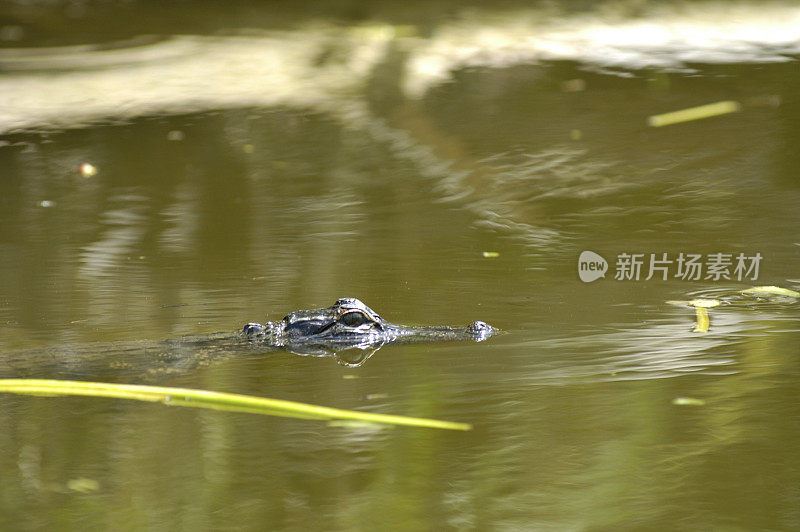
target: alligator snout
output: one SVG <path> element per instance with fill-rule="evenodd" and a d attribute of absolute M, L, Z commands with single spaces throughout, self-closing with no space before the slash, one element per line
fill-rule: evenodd
<path fill-rule="evenodd" d="M 277 327 L 275 323 L 271 322 L 264 324 L 253 322 L 246 324 L 243 328 L 243 333 L 251 338 L 258 339 L 263 339 L 273 335 Z"/>
<path fill-rule="evenodd" d="M 467 329 L 468 333 L 472 335 L 478 341 L 482 341 L 500 332 L 500 330 L 482 321 L 475 321 L 468 326 Z"/>

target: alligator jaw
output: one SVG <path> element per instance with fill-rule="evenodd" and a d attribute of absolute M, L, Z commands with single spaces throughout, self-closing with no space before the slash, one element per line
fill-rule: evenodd
<path fill-rule="evenodd" d="M 388 324 L 386 328 L 388 339 L 387 343 L 421 343 L 443 341 L 475 341 L 480 342 L 501 333 L 500 330 L 482 321 L 476 321 L 465 327 L 433 326 L 405 326 Z"/>
<path fill-rule="evenodd" d="M 242 332 L 251 340 L 255 342 L 267 344 L 271 346 L 280 346 L 279 341 L 283 327 L 281 322 L 273 322 L 269 321 L 265 324 L 254 322 L 248 323 L 243 327 Z"/>

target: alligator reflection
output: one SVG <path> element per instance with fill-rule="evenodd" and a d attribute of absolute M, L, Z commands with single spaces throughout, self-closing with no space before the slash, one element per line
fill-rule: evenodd
<path fill-rule="evenodd" d="M 333 357 L 341 365 L 349 367 L 358 367 L 362 365 L 385 345 L 385 343 L 371 344 L 365 344 L 359 343 L 351 345 L 344 344 L 334 347 L 322 344 L 312 344 L 310 343 L 299 346 L 282 348 L 292 353 L 303 356 L 324 357 Z"/>
<path fill-rule="evenodd" d="M 192 336 L 159 342 L 100 343 L 78 346 L 64 346 L 6 354 L 0 361 L 0 376 L 35 378 L 101 378 L 113 381 L 134 380 L 153 380 L 184 373 L 228 359 L 285 351 L 304 356 L 333 357 L 339 364 L 350 367 L 361 366 L 381 348 L 388 345 L 446 341 L 482 341 L 498 333 L 497 329 L 481 321 L 474 322 L 466 327 L 412 327 L 389 323 L 356 298 L 342 298 L 329 308 L 294 311 L 278 322 L 248 323 L 241 331 Z"/>

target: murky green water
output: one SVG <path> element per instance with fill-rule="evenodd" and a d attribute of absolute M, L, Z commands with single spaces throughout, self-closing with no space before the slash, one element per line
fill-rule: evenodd
<path fill-rule="evenodd" d="M 279 318 L 291 310 L 327 306 L 342 296 L 356 296 L 395 323 L 463 325 L 480 318 L 507 332 L 486 342 L 384 347 L 358 369 L 286 352 L 226 357 L 211 365 L 154 377 L 145 367 L 117 379 L 251 394 L 359 410 L 470 422 L 473 432 L 331 427 L 323 423 L 98 399 L 0 396 L 0 529 L 149 529 L 431 530 L 788 529 L 800 528 L 800 387 L 800 303 L 793 298 L 759 299 L 738 293 L 753 284 L 798 288 L 800 249 L 800 79 L 796 7 L 779 4 L 612 8 L 470 11 L 434 4 L 399 14 L 390 6 L 276 14 L 259 5 L 238 4 L 215 19 L 216 5 L 185 13 L 175 8 L 149 32 L 124 8 L 66 12 L 50 7 L 7 8 L 0 71 L 0 342 L 3 376 L 92 377 L 77 364 L 62 371 L 47 363 L 49 352 L 91 351 L 94 341 L 128 344 L 239 328 L 245 322 Z M 723 100 L 740 102 L 738 113 L 661 128 L 646 126 L 650 115 Z M 676 278 L 679 254 L 730 254 L 729 278 Z M 591 249 L 610 262 L 605 278 L 586 284 L 578 278 L 578 255 Z M 708 333 L 695 333 L 695 311 L 666 301 L 717 298 Z M 31 51 L 17 48 L 117 41 L 146 33 L 163 36 L 107 48 Z M 614 280 L 618 256 L 644 254 L 640 280 Z M 735 278 L 737 255 L 761 257 L 758 273 Z M 648 281 L 650 257 L 667 253 L 668 280 L 657 271 Z M 80 175 L 81 164 L 93 164 L 96 175 Z"/>

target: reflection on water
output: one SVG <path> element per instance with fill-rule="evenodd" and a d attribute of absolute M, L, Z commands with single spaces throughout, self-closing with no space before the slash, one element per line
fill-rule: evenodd
<path fill-rule="evenodd" d="M 101 214 L 99 222 L 104 228 L 97 240 L 83 247 L 80 258 L 82 264 L 79 270 L 81 277 L 98 277 L 110 274 L 108 269 L 116 267 L 127 258 L 131 257 L 135 248 L 140 244 L 144 231 L 145 216 L 141 213 L 146 207 L 147 197 L 134 194 L 125 194 L 108 198 L 109 203 L 116 207 Z"/>
<path fill-rule="evenodd" d="M 383 412 L 472 422 L 476 430 L 466 434 L 336 427 L 304 422 L 83 399 L 0 397 L 0 528 L 107 528 L 110 521 L 141 528 L 429 529 L 711 528 L 796 529 L 800 472 L 796 462 L 799 308 L 795 301 L 745 297 L 736 282 L 578 280 L 575 263 L 580 253 L 762 253 L 760 284 L 795 287 L 798 251 L 797 99 L 798 9 L 780 4 L 631 5 L 616 3 L 584 9 L 447 12 L 436 19 L 414 10 L 412 25 L 296 21 L 291 27 L 209 36 L 181 27 L 154 38 L 103 35 L 115 45 L 1 51 L 0 71 L 0 350 L 21 370 L 48 372 L 47 364 L 7 355 L 25 347 L 42 359 L 67 346 L 97 362 L 110 362 L 96 342 L 123 341 L 141 348 L 120 355 L 141 364 L 138 352 L 171 337 L 237 329 L 244 323 L 279 318 L 286 309 L 314 308 L 348 294 L 370 301 L 393 323 L 456 324 L 482 319 L 508 332 L 490 342 L 386 347 L 349 366 L 287 352 L 245 353 L 221 344 L 174 350 L 169 383 Z M 730 98 L 741 102 L 741 113 L 658 129 L 646 126 L 649 115 Z M 667 301 L 718 298 L 708 333 L 694 333 L 694 311 Z M 77 355 L 61 367 L 80 374 Z M 84 162 L 97 167 L 97 175 L 81 176 Z M 676 397 L 697 399 L 694 405 L 673 404 Z M 251 9 L 255 21 L 269 8 Z"/>
<path fill-rule="evenodd" d="M 449 80 L 454 71 L 481 66 L 499 67 L 543 61 L 575 61 L 583 63 L 590 69 L 613 75 L 632 76 L 629 71 L 656 68 L 662 71 L 693 71 L 692 65 L 698 63 L 786 62 L 799 53 L 797 26 L 800 21 L 800 8 L 782 3 L 732 5 L 724 2 L 701 2 L 690 5 L 660 6 L 639 13 L 629 12 L 623 4 L 601 6 L 598 13 L 542 16 L 542 11 L 522 10 L 498 16 L 477 12 L 438 27 L 430 39 L 414 51 L 410 59 L 405 84 L 407 94 L 421 96 L 433 86 Z"/>
<path fill-rule="evenodd" d="M 505 67 L 547 61 L 573 61 L 603 73 L 614 67 L 619 75 L 632 76 L 632 71 L 657 68 L 661 71 L 692 70 L 691 64 L 788 62 L 800 52 L 800 39 L 797 34 L 800 9 L 781 3 L 733 6 L 716 1 L 677 7 L 661 6 L 636 14 L 610 10 L 563 15 L 547 9 L 530 9 L 497 15 L 478 11 L 437 26 L 431 35 L 421 39 L 413 27 L 385 25 L 342 27 L 317 23 L 301 29 L 244 36 L 206 37 L 197 36 L 143 37 L 100 45 L 0 50 L 0 70 L 16 74 L 0 78 L 4 100 L 0 114 L 0 132 L 44 126 L 73 127 L 99 118 L 122 120 L 165 112 L 178 113 L 251 106 L 287 105 L 320 109 L 333 113 L 367 86 L 374 71 L 399 51 L 407 56 L 400 76 L 403 96 L 419 99 L 460 71 L 476 67 Z"/>

